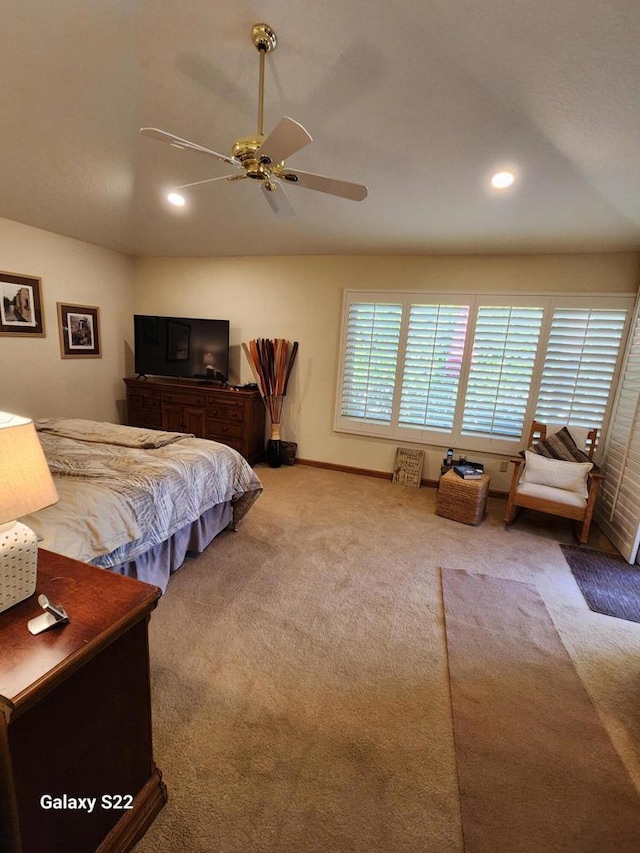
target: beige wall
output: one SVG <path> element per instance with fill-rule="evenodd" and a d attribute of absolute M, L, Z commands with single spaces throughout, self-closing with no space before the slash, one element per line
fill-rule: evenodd
<path fill-rule="evenodd" d="M 46 327 L 45 338 L 0 337 L 0 408 L 33 417 L 72 416 L 114 421 L 121 419 L 124 393 L 121 377 L 132 373 L 133 312 L 230 319 L 231 325 L 231 382 L 253 381 L 239 344 L 255 337 L 284 337 L 301 342 L 298 360 L 292 376 L 283 419 L 283 437 L 299 442 L 299 455 L 307 459 L 390 472 L 398 441 L 345 435 L 332 430 L 343 289 L 351 288 L 467 292 L 490 291 L 515 292 L 548 291 L 636 293 L 640 276 L 640 256 L 631 253 L 557 256 L 445 257 L 372 257 L 164 258 L 131 260 L 122 254 L 0 218 L 0 270 L 41 277 Z M 60 359 L 56 302 L 60 301 L 100 307 L 103 358 L 97 359 Z M 436 479 L 444 447 L 423 447 L 427 452 L 425 477 Z M 499 475 L 497 461 L 485 458 L 497 488 L 506 487 L 506 477 Z"/>
<path fill-rule="evenodd" d="M 230 319 L 231 325 L 231 381 L 253 381 L 239 343 L 257 337 L 282 337 L 300 341 L 298 360 L 293 372 L 283 418 L 283 438 L 297 441 L 301 458 L 390 472 L 398 441 L 345 435 L 332 430 L 343 289 L 353 288 L 467 292 L 490 291 L 516 292 L 549 291 L 635 293 L 638 287 L 640 259 L 636 254 L 596 254 L 592 255 L 471 257 L 335 257 L 201 258 L 197 259 L 175 258 L 138 259 L 135 264 L 134 295 L 135 312 Z M 444 449 L 422 446 L 427 451 L 424 477 L 436 479 Z M 495 488 L 507 488 L 507 475 L 500 474 L 498 460 L 485 458 Z"/>
<path fill-rule="evenodd" d="M 121 378 L 133 369 L 126 343 L 131 337 L 133 261 L 123 255 L 72 239 L 0 218 L 0 270 L 41 278 L 46 336 L 42 338 L 21 338 L 0 336 L 0 409 L 32 417 L 69 416 L 111 421 L 119 420 L 118 401 L 122 402 L 125 390 Z M 61 359 L 56 306 L 57 301 L 99 307 L 103 358 L 95 359 Z"/>

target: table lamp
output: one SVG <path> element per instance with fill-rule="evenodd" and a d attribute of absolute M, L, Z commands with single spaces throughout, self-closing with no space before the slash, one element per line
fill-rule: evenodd
<path fill-rule="evenodd" d="M 16 519 L 57 502 L 58 496 L 33 423 L 30 419 L 0 411 L 0 613 L 26 598 L 35 592 L 37 569 L 37 538 L 34 532 Z"/>

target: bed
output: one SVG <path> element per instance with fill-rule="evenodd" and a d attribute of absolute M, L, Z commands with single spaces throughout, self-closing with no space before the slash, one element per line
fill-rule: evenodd
<path fill-rule="evenodd" d="M 35 531 L 40 547 L 159 586 L 164 594 L 171 574 L 181 566 L 188 552 L 202 552 L 223 529 L 235 530 L 263 489 L 259 478 L 240 453 L 223 444 L 188 435 L 78 419 L 55 418 L 34 422 L 58 492 L 59 502 L 21 520 Z"/>

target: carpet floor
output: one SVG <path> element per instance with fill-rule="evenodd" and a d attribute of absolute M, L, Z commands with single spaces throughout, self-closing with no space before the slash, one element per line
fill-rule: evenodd
<path fill-rule="evenodd" d="M 568 545 L 562 545 L 562 550 L 574 576 L 590 609 L 595 612 L 614 617 L 640 623 L 640 567 L 630 564 L 620 555 L 601 552 Z"/>
<path fill-rule="evenodd" d="M 463 844 L 440 575 L 441 565 L 535 584 L 609 735 L 637 788 L 640 784 L 640 627 L 630 622 L 604 619 L 588 610 L 557 544 L 572 542 L 571 524 L 523 519 L 504 530 L 504 500 L 489 498 L 487 518 L 476 528 L 435 516 L 436 490 L 395 485 L 387 481 L 296 465 L 279 469 L 257 466 L 266 489 L 237 533 L 223 533 L 203 555 L 189 560 L 172 579 L 149 624 L 155 757 L 167 784 L 170 800 L 136 848 L 136 853 L 445 853 L 462 852 Z"/>

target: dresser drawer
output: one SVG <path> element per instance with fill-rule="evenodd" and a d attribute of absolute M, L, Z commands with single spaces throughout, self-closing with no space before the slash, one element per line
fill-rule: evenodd
<path fill-rule="evenodd" d="M 159 392 L 153 389 L 133 389 L 128 392 L 129 406 L 133 409 L 141 409 L 161 411 L 161 396 Z"/>
<path fill-rule="evenodd" d="M 215 404 L 209 403 L 207 406 L 207 416 L 219 421 L 240 423 L 244 420 L 245 414 L 244 404 L 240 400 L 238 405 L 233 405 L 217 403 Z"/>
<path fill-rule="evenodd" d="M 231 437 L 236 438 L 242 438 L 244 432 L 243 423 L 228 423 L 207 417 L 207 437 L 215 439 Z"/>
<path fill-rule="evenodd" d="M 128 423 L 133 426 L 146 427 L 154 429 L 162 429 L 162 414 L 159 408 L 157 411 L 129 406 Z"/>
<path fill-rule="evenodd" d="M 162 403 L 176 404 L 192 406 L 200 406 L 204 407 L 206 404 L 206 396 L 204 392 L 189 390 L 162 390 Z"/>

